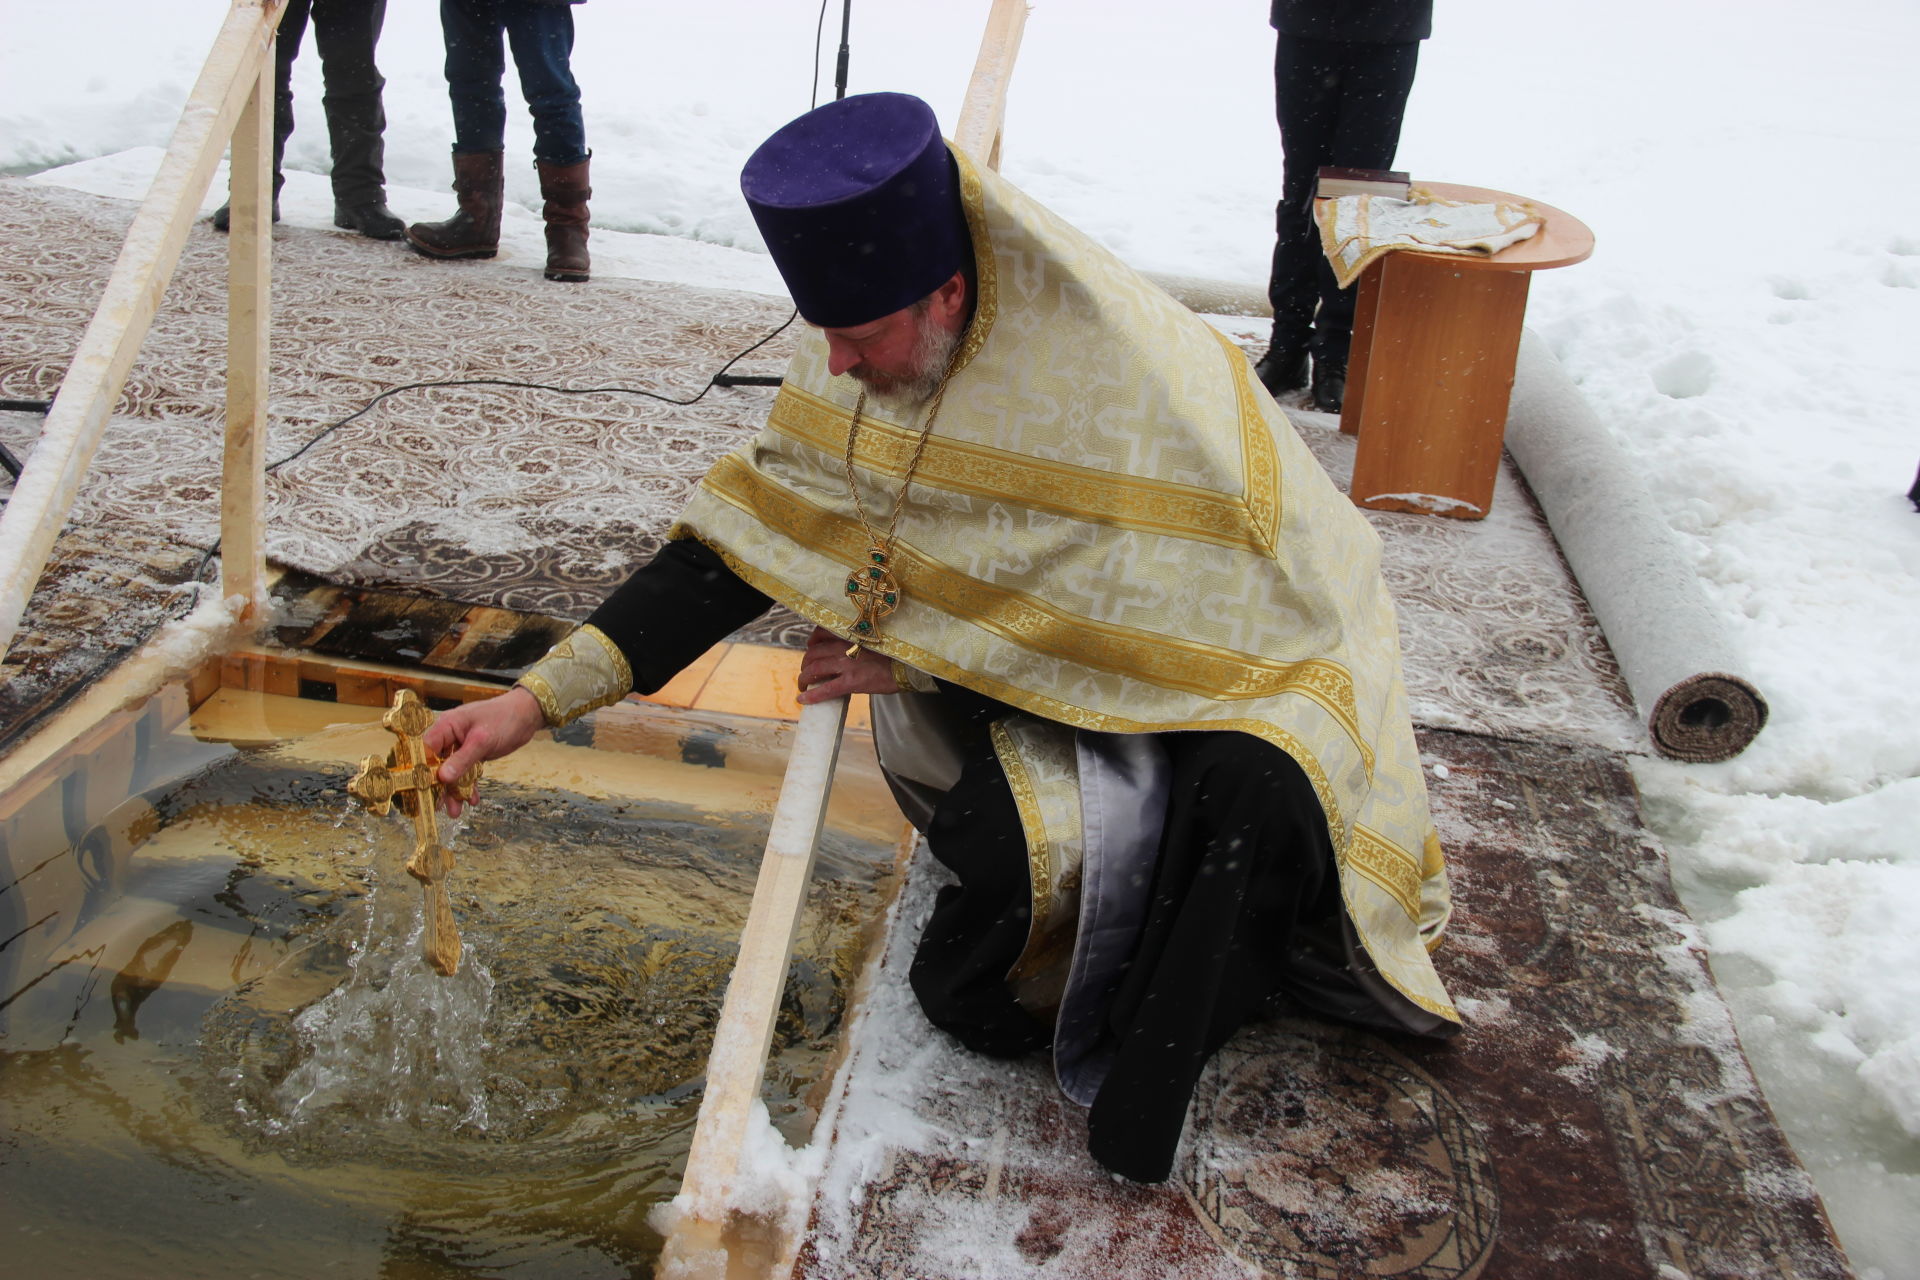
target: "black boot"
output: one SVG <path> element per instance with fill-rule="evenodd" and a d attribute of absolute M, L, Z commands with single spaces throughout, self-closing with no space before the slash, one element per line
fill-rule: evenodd
<path fill-rule="evenodd" d="M 382 94 L 384 81 L 370 60 L 361 61 L 362 49 L 371 54 L 372 37 L 363 46 L 356 40 L 351 51 L 355 56 L 337 68 L 330 65 L 324 102 L 332 159 L 330 178 L 335 202 L 334 226 L 377 240 L 399 240 L 405 237 L 406 224 L 386 207 L 383 140 L 386 123 Z M 376 7 L 371 18 L 372 36 L 377 37 L 382 11 Z M 355 14 L 350 20 L 356 24 L 366 20 Z M 365 4 L 350 7 L 366 11 Z"/>
<path fill-rule="evenodd" d="M 504 196 L 503 151 L 453 155 L 455 175 L 453 186 L 460 208 L 450 219 L 435 223 L 416 223 L 406 228 L 407 239 L 415 250 L 427 256 L 442 258 L 493 258 L 497 253 Z"/>
<path fill-rule="evenodd" d="M 1346 367 L 1344 363 L 1315 360 L 1312 371 L 1311 397 L 1314 408 L 1323 412 L 1338 413 L 1342 411 L 1346 378 Z"/>
<path fill-rule="evenodd" d="M 277 48 L 277 72 L 271 177 L 273 197 L 271 220 L 276 224 L 281 221 L 281 211 L 278 198 L 284 185 L 283 161 L 286 144 L 293 128 L 293 111 L 290 76 L 291 53 L 287 45 L 283 44 Z M 226 233 L 230 231 L 230 202 L 224 204 L 211 215 L 211 223 L 215 231 Z"/>
<path fill-rule="evenodd" d="M 389 210 L 383 200 L 370 203 L 351 206 L 337 203 L 334 212 L 334 225 L 373 239 L 387 241 L 399 240 L 405 237 L 406 229 L 404 222 Z"/>
<path fill-rule="evenodd" d="M 1285 392 L 1299 389 L 1307 384 L 1308 356 L 1305 350 L 1291 351 L 1272 348 L 1255 364 L 1255 372 L 1264 387 L 1276 397 Z"/>
<path fill-rule="evenodd" d="M 213 227 L 216 231 L 225 233 L 230 231 L 230 204 L 223 204 L 211 216 L 210 220 Z M 272 211 L 272 220 L 275 224 L 281 221 L 280 207 L 276 196 L 273 202 Z"/>

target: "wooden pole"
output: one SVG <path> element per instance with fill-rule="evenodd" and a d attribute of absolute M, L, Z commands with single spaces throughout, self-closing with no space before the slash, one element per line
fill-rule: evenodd
<path fill-rule="evenodd" d="M 1007 95 L 1028 10 L 1025 0 L 994 0 L 954 136 L 954 143 L 977 163 L 997 171 L 999 166 Z"/>
<path fill-rule="evenodd" d="M 271 61 L 273 37 L 285 0 L 234 0 L 182 114 L 147 197 L 136 214 L 100 302 L 78 346 L 40 437 L 0 518 L 0 656 L 11 646 L 28 602 L 79 491 L 82 481 L 183 249 L 188 232 L 242 110 Z"/>
<path fill-rule="evenodd" d="M 760 1097 L 767 1056 L 814 859 L 847 712 L 845 697 L 803 707 L 794 738 L 736 964 L 723 1002 L 677 1208 L 678 1218 L 666 1241 L 657 1274 L 681 1280 L 724 1280 L 741 1247 L 730 1230 L 754 1102 Z M 764 1234 L 754 1243 L 766 1249 Z"/>
<path fill-rule="evenodd" d="M 221 596 L 242 595 L 248 602 L 240 615 L 244 623 L 258 620 L 266 602 L 265 538 L 262 518 L 265 499 L 264 454 L 266 440 L 271 306 L 272 165 L 275 62 L 271 39 L 231 139 L 226 428 L 221 495 Z"/>

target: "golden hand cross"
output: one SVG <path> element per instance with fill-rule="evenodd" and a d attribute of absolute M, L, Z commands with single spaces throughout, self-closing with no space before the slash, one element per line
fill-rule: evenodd
<path fill-rule="evenodd" d="M 357 775 L 348 783 L 348 791 L 376 815 L 385 815 L 395 801 L 414 820 L 415 846 L 405 869 L 422 884 L 426 902 L 423 953 L 434 969 L 444 977 L 456 973 L 462 945 L 444 883 L 453 866 L 452 854 L 439 843 L 435 803 L 436 773 L 442 761 L 425 748 L 422 738 L 434 717 L 410 689 L 396 693 L 392 707 L 383 717 L 382 724 L 396 735 L 398 742 L 383 762 L 379 756 L 364 757 Z M 477 764 L 464 773 L 451 789 L 465 801 L 471 802 L 482 769 Z"/>

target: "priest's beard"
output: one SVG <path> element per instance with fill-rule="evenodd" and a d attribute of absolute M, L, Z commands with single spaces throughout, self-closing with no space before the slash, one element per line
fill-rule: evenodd
<path fill-rule="evenodd" d="M 939 390 L 961 336 L 959 332 L 951 332 L 930 320 L 923 306 L 916 314 L 917 334 L 909 363 L 914 372 L 908 375 L 887 377 L 877 384 L 856 374 L 865 387 L 868 401 L 876 410 L 900 421 L 910 418 Z"/>

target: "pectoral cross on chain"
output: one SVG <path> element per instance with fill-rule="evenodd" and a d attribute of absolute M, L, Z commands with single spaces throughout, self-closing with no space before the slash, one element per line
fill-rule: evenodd
<path fill-rule="evenodd" d="M 868 550 L 868 564 L 855 567 L 847 577 L 845 592 L 855 605 L 857 614 L 853 627 L 854 641 L 845 652 L 851 658 L 859 649 L 861 640 L 872 638 L 877 633 L 880 622 L 897 610 L 900 596 L 900 589 L 889 565 L 890 555 L 889 547 L 876 542 Z"/>
<path fill-rule="evenodd" d="M 439 843 L 435 803 L 436 775 L 442 759 L 426 749 L 421 738 L 433 721 L 433 715 L 412 691 L 403 689 L 395 695 L 392 707 L 381 720 L 399 740 L 383 762 L 379 756 L 364 757 L 357 775 L 348 783 L 348 791 L 376 815 L 385 815 L 395 801 L 414 821 L 415 847 L 406 865 L 407 872 L 421 882 L 426 901 L 423 954 L 439 975 L 450 976 L 456 972 L 462 945 L 444 883 L 454 864 L 451 853 Z M 462 774 L 452 789 L 464 800 L 471 802 L 481 770 L 477 764 Z"/>

